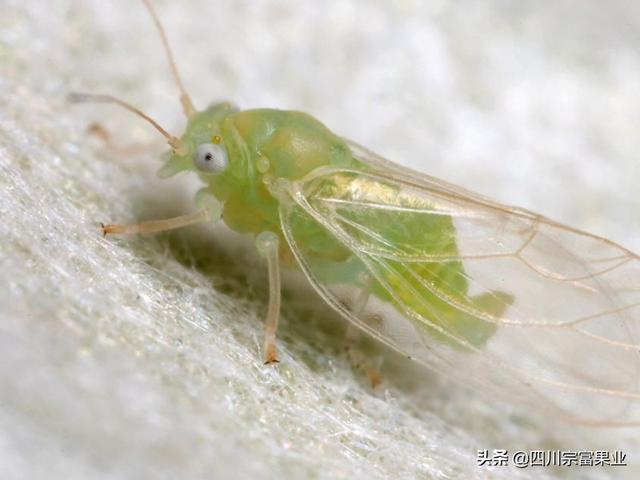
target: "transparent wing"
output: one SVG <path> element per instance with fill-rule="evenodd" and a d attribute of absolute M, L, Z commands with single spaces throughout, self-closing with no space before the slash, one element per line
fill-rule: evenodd
<path fill-rule="evenodd" d="M 571 228 L 525 210 L 502 205 L 439 180 L 398 167 L 351 144 L 355 155 L 365 166 L 360 170 L 322 168 L 287 188 L 291 201 L 283 201 L 280 213 L 283 232 L 301 268 L 322 297 L 341 314 L 383 342 L 422 363 L 483 392 L 491 392 L 560 417 L 594 425 L 640 425 L 640 263 L 637 255 L 610 241 Z"/>

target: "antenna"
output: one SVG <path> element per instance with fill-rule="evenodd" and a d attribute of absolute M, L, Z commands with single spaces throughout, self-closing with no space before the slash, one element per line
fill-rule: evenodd
<path fill-rule="evenodd" d="M 184 112 L 187 117 L 191 116 L 196 111 L 190 98 L 185 89 L 178 71 L 175 60 L 167 39 L 165 31 L 153 6 L 150 0 L 142 0 L 150 14 L 158 30 L 175 80 L 180 93 L 180 100 Z"/>
<path fill-rule="evenodd" d="M 153 119 L 134 106 L 111 95 L 104 95 L 73 92 L 68 95 L 68 101 L 75 103 L 85 103 L 89 102 L 100 103 L 111 103 L 116 104 L 126 109 L 144 119 L 157 129 L 167 140 L 174 151 L 179 153 L 182 149 L 183 145 L 180 139 L 170 134 Z"/>

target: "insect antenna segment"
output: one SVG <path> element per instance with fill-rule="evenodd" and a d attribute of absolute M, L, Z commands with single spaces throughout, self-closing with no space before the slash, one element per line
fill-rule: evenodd
<path fill-rule="evenodd" d="M 69 102 L 74 103 L 85 103 L 89 102 L 100 103 L 114 103 L 128 110 L 144 119 L 156 128 L 167 140 L 169 144 L 174 151 L 179 152 L 184 148 L 180 139 L 170 134 L 153 119 L 139 109 L 130 104 L 111 95 L 72 92 L 67 97 Z"/>
<path fill-rule="evenodd" d="M 150 14 L 159 32 L 163 46 L 169 61 L 170 67 L 180 93 L 180 100 L 184 112 L 187 117 L 191 116 L 196 110 L 188 94 L 185 89 L 178 71 L 177 66 L 164 29 L 154 8 L 150 0 L 142 0 Z"/>
<path fill-rule="evenodd" d="M 111 95 L 101 95 L 73 92 L 68 95 L 68 101 L 75 103 L 95 102 L 98 103 L 113 103 L 119 105 L 144 119 L 155 127 L 167 140 L 172 149 L 177 153 L 182 153 L 184 149 L 182 142 L 176 137 L 170 134 L 154 120 L 137 108 L 126 102 Z M 154 8 L 150 0 L 142 0 L 152 18 L 155 25 L 159 32 L 164 49 L 168 59 L 173 76 L 180 93 L 180 101 L 185 115 L 189 117 L 196 112 L 189 95 L 186 91 L 178 71 L 177 66 L 164 29 Z"/>

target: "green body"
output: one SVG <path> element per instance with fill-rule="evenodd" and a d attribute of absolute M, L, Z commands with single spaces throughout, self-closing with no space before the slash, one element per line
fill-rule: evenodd
<path fill-rule="evenodd" d="M 180 139 L 184 147 L 181 152 L 173 154 L 160 174 L 165 177 L 184 170 L 196 171 L 206 185 L 200 195 L 215 197 L 221 207 L 222 218 L 228 227 L 238 232 L 256 234 L 265 231 L 272 231 L 283 237 L 278 213 L 279 201 L 267 186 L 278 179 L 298 180 L 320 167 L 331 166 L 357 170 L 369 170 L 366 165 L 354 158 L 347 144 L 316 119 L 302 112 L 265 109 L 238 111 L 226 102 L 190 116 L 185 134 Z M 447 291 L 447 296 L 490 314 L 500 315 L 512 300 L 499 292 L 492 292 L 467 300 L 468 286 L 461 261 L 451 261 L 442 263 L 425 263 L 412 266 L 419 273 L 420 281 L 403 272 L 403 262 L 391 262 L 392 270 L 383 273 L 386 287 L 375 281 L 371 289 L 372 294 L 385 301 L 393 302 L 399 310 L 410 311 L 462 336 L 473 345 L 482 345 L 495 331 L 495 324 L 478 319 L 455 308 L 421 286 L 421 280 Z M 307 256 L 312 258 L 323 283 L 358 283 L 365 268 L 353 253 L 310 216 L 301 216 L 291 225 Z M 375 226 L 379 234 L 392 243 L 400 236 L 415 238 L 425 251 L 456 255 L 457 251 L 453 221 L 450 217 L 441 215 L 423 216 L 401 211 L 378 211 L 375 215 L 356 220 Z M 194 167 L 193 156 L 198 144 L 212 141 L 217 136 L 227 151 L 229 164 L 225 171 L 217 175 L 203 173 Z M 329 181 L 314 188 L 332 189 L 332 195 L 340 195 L 340 182 Z M 441 341 L 451 342 L 425 323 L 424 328 Z"/>

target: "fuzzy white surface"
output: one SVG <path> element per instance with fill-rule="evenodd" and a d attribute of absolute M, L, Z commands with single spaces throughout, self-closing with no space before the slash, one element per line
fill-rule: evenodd
<path fill-rule="evenodd" d="M 260 348 L 266 293 L 264 268 L 251 252 L 251 245 L 217 228 L 196 228 L 152 238 L 102 239 L 95 228 L 99 221 L 127 222 L 188 212 L 196 185 L 187 178 L 158 181 L 154 175 L 163 143 L 146 124 L 111 106 L 71 107 L 64 102 L 69 89 L 113 93 L 131 100 L 173 132 L 180 133 L 182 119 L 158 37 L 140 2 L 55 0 L 50 2 L 1 0 L 0 19 L 0 479 L 253 478 L 639 478 L 640 446 L 635 430 L 586 430 L 569 425 L 550 425 L 524 412 L 505 410 L 383 350 L 383 387 L 373 393 L 360 373 L 350 367 L 341 350 L 344 323 L 304 291 L 288 286 L 279 342 L 282 362 L 274 368 L 261 365 Z M 393 159 L 504 201 L 527 207 L 640 250 L 638 146 L 640 142 L 640 4 L 632 1 L 430 1 L 168 1 L 155 1 L 196 105 L 229 98 L 243 107 L 297 108 L 316 115 L 335 131 Z M 524 469 L 476 467 L 476 450 L 483 449 L 619 449 L 627 452 L 627 468 Z M 120 145 L 145 144 L 141 154 L 121 155 L 83 132 L 94 119 L 109 127 Z"/>

